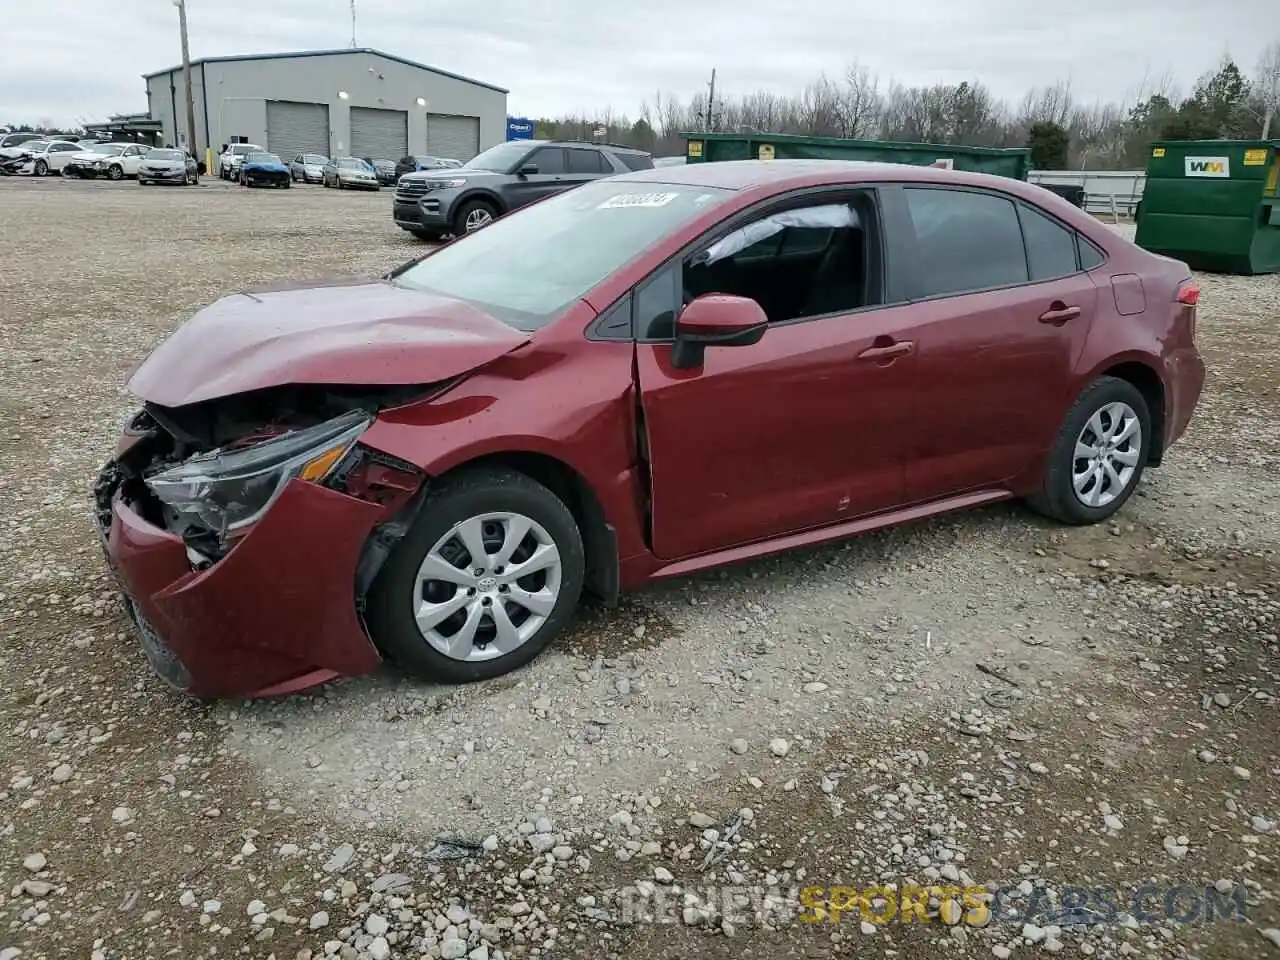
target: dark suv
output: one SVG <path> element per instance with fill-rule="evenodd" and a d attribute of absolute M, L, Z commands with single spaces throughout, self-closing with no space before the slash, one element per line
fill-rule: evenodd
<path fill-rule="evenodd" d="M 521 140 L 502 143 L 485 151 L 457 169 L 430 170 L 402 175 L 398 183 L 393 202 L 393 217 L 398 226 L 424 240 L 438 240 L 448 234 L 461 234 L 478 229 L 505 213 L 535 201 L 611 175 L 654 167 L 651 154 L 631 147 L 591 142 Z"/>

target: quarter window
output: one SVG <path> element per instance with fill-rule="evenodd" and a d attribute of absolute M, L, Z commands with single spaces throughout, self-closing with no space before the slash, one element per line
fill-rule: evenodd
<path fill-rule="evenodd" d="M 1028 282 L 1028 270 L 1026 253 L 1014 203 L 1008 199 L 978 192 L 931 188 L 907 188 L 905 194 L 917 241 L 917 261 L 915 265 L 915 293 L 920 298 L 953 295 Z"/>
<path fill-rule="evenodd" d="M 1019 211 L 1026 248 L 1031 281 L 1045 281 L 1070 275 L 1078 271 L 1074 233 L 1028 205 L 1019 205 Z"/>

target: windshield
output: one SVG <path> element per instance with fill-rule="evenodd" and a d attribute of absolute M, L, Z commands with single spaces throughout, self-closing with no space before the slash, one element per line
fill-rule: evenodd
<path fill-rule="evenodd" d="M 234 155 L 243 155 L 261 151 L 261 148 L 252 145 L 240 144 L 232 145 L 231 152 Z"/>
<path fill-rule="evenodd" d="M 363 160 L 355 158 L 347 158 L 340 161 L 338 166 L 348 169 L 355 169 L 365 171 L 370 169 L 369 165 Z"/>
<path fill-rule="evenodd" d="M 149 152 L 146 157 L 150 160 L 163 161 L 179 161 L 183 159 L 183 155 L 181 151 L 174 149 L 156 149 Z"/>
<path fill-rule="evenodd" d="M 438 250 L 393 279 L 397 285 L 434 292 L 472 303 L 520 330 L 535 330 L 550 322 L 575 300 L 680 226 L 724 200 L 731 191 L 699 186 L 601 180 L 543 200 Z"/>
<path fill-rule="evenodd" d="M 464 164 L 466 168 L 505 173 L 510 170 L 538 145 L 528 141 L 508 141 L 500 144 L 482 152 Z"/>
<path fill-rule="evenodd" d="M 23 148 L 30 151 L 35 152 L 43 150 L 49 146 L 49 141 L 37 140 L 33 140 L 22 144 Z"/>
<path fill-rule="evenodd" d="M 248 154 L 246 162 L 258 164 L 279 164 L 280 160 L 278 156 L 274 154 L 262 152 L 256 152 Z"/>
<path fill-rule="evenodd" d="M 303 163 L 311 165 L 323 165 L 328 162 L 328 158 L 321 155 L 303 155 Z"/>
<path fill-rule="evenodd" d="M 118 156 L 122 154 L 126 145 L 122 144 L 98 144 L 85 147 L 85 152 L 106 156 Z"/>

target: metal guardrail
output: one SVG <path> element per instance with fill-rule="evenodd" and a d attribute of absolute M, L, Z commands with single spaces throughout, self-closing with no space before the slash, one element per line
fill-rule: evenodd
<path fill-rule="evenodd" d="M 1083 186 L 1085 193 L 1084 209 L 1092 214 L 1110 213 L 1114 222 L 1122 216 L 1133 217 L 1142 197 L 1145 185 L 1145 170 L 1107 171 L 1057 170 L 1036 170 L 1030 172 L 1028 179 L 1033 183 Z"/>

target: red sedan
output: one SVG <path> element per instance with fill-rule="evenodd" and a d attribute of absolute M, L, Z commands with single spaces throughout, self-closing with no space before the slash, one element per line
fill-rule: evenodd
<path fill-rule="evenodd" d="M 454 682 L 492 678 L 529 662 L 568 624 L 584 591 L 609 602 L 641 584 L 959 509 L 1018 497 L 1061 522 L 1086 525 L 1112 516 L 1187 427 L 1206 375 L 1194 342 L 1197 289 L 1185 264 L 1146 253 L 1047 191 L 1021 182 L 934 169 L 819 161 L 693 164 L 612 177 L 545 200 L 373 281 L 230 295 L 197 314 L 151 355 L 129 383 L 143 404 L 95 487 L 102 541 L 152 664 L 172 684 L 199 696 L 277 694 L 373 669 L 385 656 L 419 676 Z"/>

